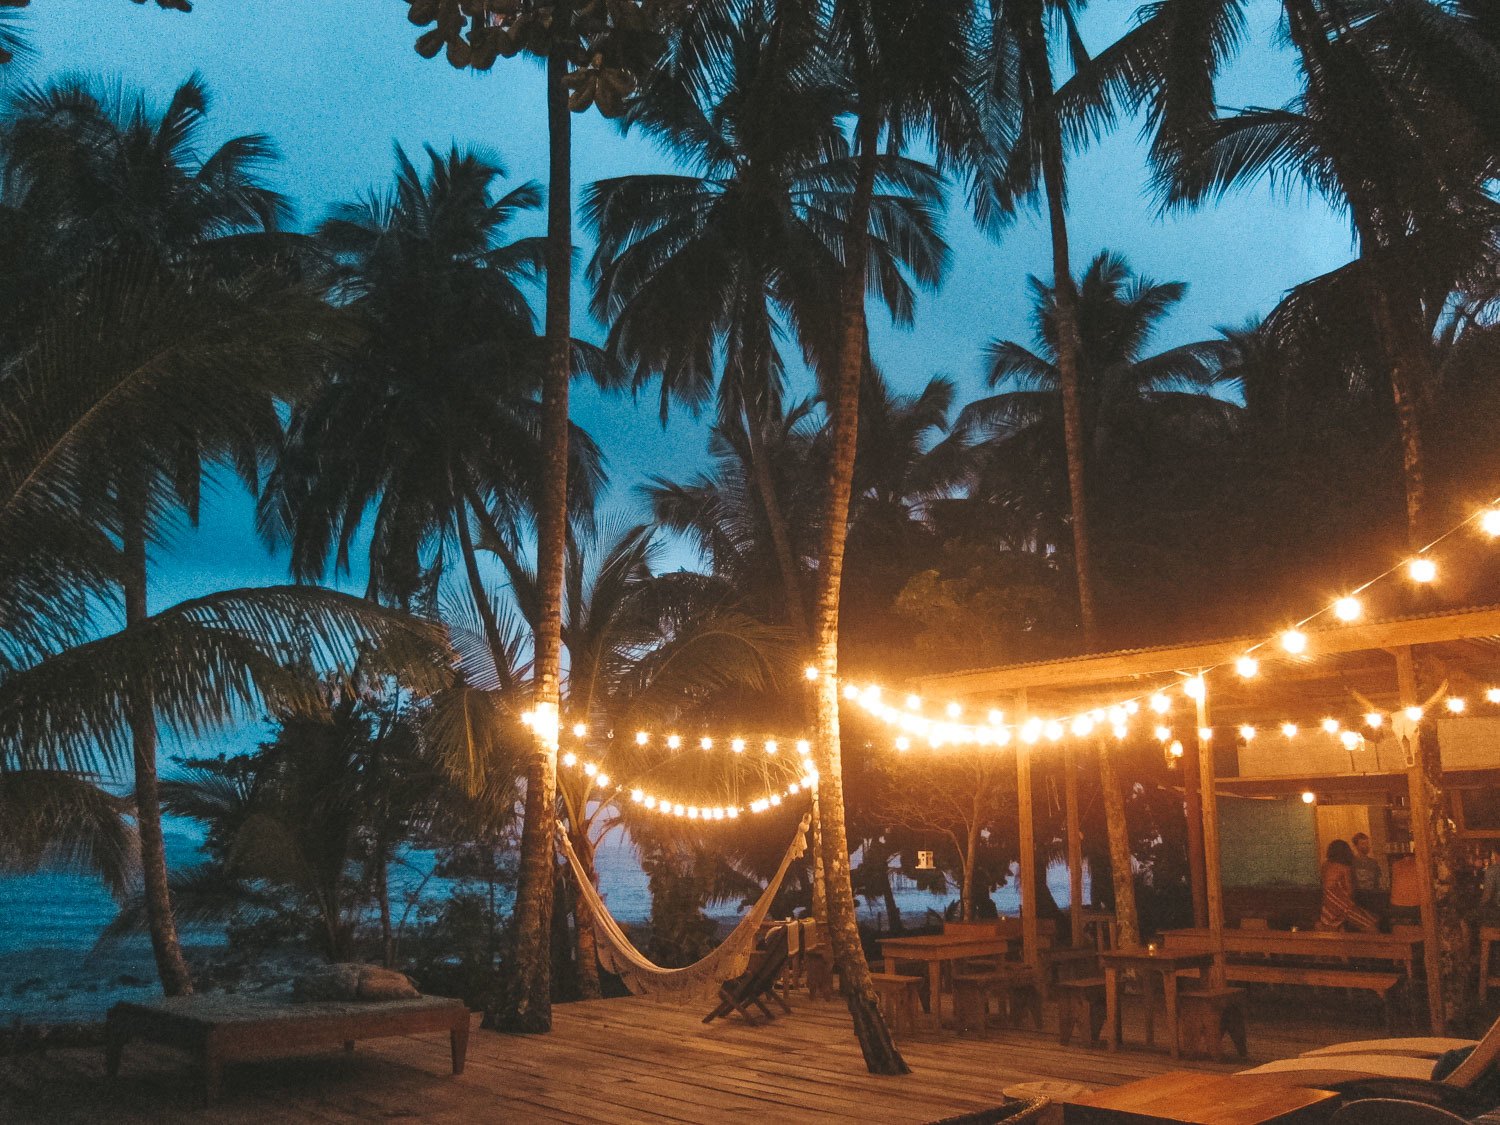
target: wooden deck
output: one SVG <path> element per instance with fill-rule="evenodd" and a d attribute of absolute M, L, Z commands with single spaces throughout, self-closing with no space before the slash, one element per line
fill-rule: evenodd
<path fill-rule="evenodd" d="M 997 1104 L 1008 1084 L 1041 1078 L 1066 1079 L 1099 1088 L 1182 1067 L 1227 1072 L 1246 1064 L 1174 1063 L 1164 1051 L 1061 1048 L 1052 1032 L 993 1031 L 987 1040 L 930 1034 L 902 1043 L 912 1074 L 882 1079 L 865 1073 L 843 1004 L 794 1000 L 794 1014 L 754 1029 L 735 1019 L 704 1026 L 697 1011 L 632 998 L 559 1005 L 551 1036 L 515 1037 L 474 1030 L 465 1075 L 450 1076 L 447 1037 L 431 1035 L 372 1041 L 347 1056 L 336 1048 L 311 1056 L 228 1067 L 222 1100 L 208 1109 L 198 1103 L 200 1085 L 184 1056 L 162 1048 L 134 1044 L 127 1049 L 120 1079 L 110 1082 L 103 1074 L 103 1051 L 72 1050 L 0 1060 L 0 1121 L 221 1122 L 344 1122 L 374 1120 L 564 1122 L 852 1122 L 921 1123 Z M 1353 1026 L 1299 1025 L 1283 1011 L 1251 1021 L 1251 1052 L 1255 1062 L 1291 1055 L 1315 1046 L 1379 1033 Z"/>

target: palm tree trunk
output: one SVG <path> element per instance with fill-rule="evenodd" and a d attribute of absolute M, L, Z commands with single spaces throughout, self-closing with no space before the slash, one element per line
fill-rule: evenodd
<path fill-rule="evenodd" d="M 378 855 L 376 873 L 378 906 L 381 930 L 382 952 L 382 963 L 385 968 L 394 967 L 395 955 L 389 892 L 389 865 L 385 841 L 381 840 L 377 844 Z"/>
<path fill-rule="evenodd" d="M 818 792 L 815 787 L 811 796 L 811 822 L 810 827 L 812 855 L 813 855 L 812 874 L 813 883 L 811 896 L 812 914 L 820 927 L 826 927 L 828 923 L 827 892 L 827 882 L 823 859 L 822 826 Z"/>
<path fill-rule="evenodd" d="M 539 1034 L 551 1030 L 550 942 L 552 926 L 557 785 L 557 727 L 560 703 L 561 608 L 567 528 L 568 407 L 571 341 L 570 313 L 572 233 L 571 194 L 571 124 L 565 80 L 569 64 L 560 52 L 549 54 L 546 65 L 549 158 L 546 303 L 547 366 L 543 379 L 541 437 L 547 463 L 537 521 L 539 618 L 535 632 L 534 705 L 539 718 L 528 772 L 514 921 L 515 951 L 505 1013 L 486 1013 L 486 1025 Z M 565 4 L 559 4 L 554 19 L 570 20 Z"/>
<path fill-rule="evenodd" d="M 882 1019 L 861 942 L 851 882 L 842 781 L 839 715 L 838 656 L 840 589 L 858 431 L 859 384 L 864 367 L 865 327 L 864 308 L 868 226 L 876 169 L 879 120 L 867 107 L 856 125 L 858 176 L 851 205 L 841 306 L 840 349 L 831 412 L 833 447 L 829 462 L 818 576 L 815 633 L 815 663 L 820 673 L 815 685 L 818 782 L 831 940 L 853 1022 L 867 1068 L 873 1073 L 900 1074 L 910 1071 Z"/>
<path fill-rule="evenodd" d="M 975 901 L 978 845 L 980 826 L 978 815 L 971 817 L 967 832 L 962 877 L 960 912 L 962 920 L 967 922 L 975 919 Z"/>
<path fill-rule="evenodd" d="M 128 717 L 133 746 L 136 814 L 141 857 L 145 910 L 153 954 L 164 993 L 169 997 L 192 993 L 192 979 L 180 946 L 170 895 L 160 807 L 157 765 L 158 734 L 151 683 L 143 681 L 133 697 Z M 144 487 L 137 486 L 122 493 L 122 588 L 126 628 L 144 622 L 149 614 Z"/>
<path fill-rule="evenodd" d="M 602 995 L 597 949 L 597 937 L 592 910 L 579 891 L 574 904 L 576 970 L 580 999 L 600 999 Z M 570 826 L 570 842 L 587 877 L 593 885 L 597 886 L 597 875 L 594 864 L 594 850 L 586 830 L 573 830 Z"/>
<path fill-rule="evenodd" d="M 1392 285 L 1381 274 L 1381 264 L 1371 260 L 1368 265 L 1376 274 L 1372 286 L 1371 301 L 1377 336 L 1387 368 L 1400 438 L 1409 546 L 1415 550 L 1427 543 L 1424 458 L 1421 419 L 1421 400 L 1424 389 L 1431 386 L 1434 376 L 1420 330 L 1413 331 L 1411 314 L 1398 306 L 1402 303 L 1392 293 Z"/>
<path fill-rule="evenodd" d="M 1119 944 L 1123 947 L 1133 947 L 1139 945 L 1139 936 L 1132 859 L 1122 791 L 1108 741 L 1100 740 L 1097 745 L 1101 788 L 1106 821 Z"/>
<path fill-rule="evenodd" d="M 1038 27 L 1031 48 L 1034 81 L 1044 81 L 1046 103 L 1042 111 L 1042 168 L 1052 246 L 1057 364 L 1063 411 L 1064 436 L 1080 619 L 1085 645 L 1091 649 L 1097 645 L 1098 633 L 1092 561 L 1085 487 L 1085 444 L 1080 385 L 1082 346 L 1078 321 L 1077 293 L 1071 271 L 1067 222 L 1065 167 L 1060 127 L 1052 101 L 1051 71 L 1046 56 L 1045 28 Z"/>
<path fill-rule="evenodd" d="M 751 471 L 767 524 L 783 587 L 787 623 L 801 637 L 806 637 L 808 630 L 800 577 L 791 545 L 790 532 L 775 486 L 761 422 L 746 411 L 745 422 L 750 453 Z"/>

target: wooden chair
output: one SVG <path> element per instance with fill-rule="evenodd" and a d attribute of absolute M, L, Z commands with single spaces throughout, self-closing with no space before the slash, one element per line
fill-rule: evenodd
<path fill-rule="evenodd" d="M 1180 991 L 1178 998 L 1180 1046 L 1184 1054 L 1206 1056 L 1221 1062 L 1221 1046 L 1223 1035 L 1228 1034 L 1242 1060 L 1248 1056 L 1245 1015 L 1245 993 L 1243 989 L 1227 987 Z"/>
<path fill-rule="evenodd" d="M 1059 1006 L 1059 1041 L 1062 1046 L 1069 1046 L 1074 1028 L 1083 1021 L 1088 1030 L 1088 1043 L 1090 1047 L 1098 1046 L 1106 1017 L 1106 999 L 1104 977 L 1088 977 L 1059 981 L 1053 987 Z"/>
<path fill-rule="evenodd" d="M 719 990 L 720 1003 L 701 1021 L 706 1024 L 737 1011 L 754 1027 L 758 1022 L 750 1006 L 759 1009 L 766 1021 L 774 1020 L 774 1015 L 763 1001 L 768 997 L 776 1001 L 788 1015 L 792 1011 L 775 989 L 787 961 L 788 951 L 788 939 L 785 927 L 776 927 L 768 936 L 763 947 L 752 955 L 750 967 L 740 976 L 725 982 Z"/>
<path fill-rule="evenodd" d="M 908 1036 L 915 1033 L 917 1021 L 917 1007 L 923 979 L 896 973 L 872 972 L 871 979 L 874 985 L 881 1011 L 893 1036 Z"/>
<path fill-rule="evenodd" d="M 961 1030 L 978 1030 L 983 1034 L 989 1022 L 989 999 L 994 996 L 998 1015 L 1002 1013 L 1012 1025 L 1029 1012 L 1038 1031 L 1042 1026 L 1040 991 L 1037 973 L 1028 966 L 1008 964 L 1000 969 L 974 973 L 956 973 L 953 978 L 956 1017 Z"/>

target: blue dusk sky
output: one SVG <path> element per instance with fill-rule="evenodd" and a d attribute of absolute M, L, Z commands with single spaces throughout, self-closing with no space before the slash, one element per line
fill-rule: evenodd
<path fill-rule="evenodd" d="M 420 59 L 402 0 L 197 0 L 191 15 L 115 0 L 35 0 L 26 15 L 37 52 L 26 77 L 35 83 L 72 70 L 111 77 L 161 98 L 194 70 L 203 73 L 215 97 L 210 119 L 214 139 L 254 131 L 272 135 L 284 156 L 276 184 L 296 202 L 301 226 L 316 223 L 330 204 L 389 182 L 395 141 L 415 153 L 425 144 L 482 146 L 499 155 L 515 181 L 546 178 L 546 150 L 541 68 L 528 60 L 502 60 L 486 75 L 455 71 L 441 60 Z M 1158 280 L 1185 280 L 1189 292 L 1158 342 L 1168 347 L 1268 311 L 1288 287 L 1348 260 L 1352 248 L 1346 225 L 1318 201 L 1257 187 L 1198 213 L 1159 217 L 1150 198 L 1138 123 L 1131 123 L 1071 162 L 1071 229 L 1075 271 L 1103 248 L 1123 253 L 1135 269 Z M 902 332 L 876 325 L 876 358 L 896 387 L 914 390 L 935 374 L 952 376 L 968 398 L 980 389 L 980 350 L 989 338 L 1028 338 L 1028 274 L 1051 271 L 1045 225 L 1027 216 L 997 241 L 975 231 L 956 196 L 947 226 L 953 262 L 944 288 L 919 300 L 916 328 Z M 610 458 L 613 506 L 639 511 L 634 487 L 648 474 L 684 475 L 704 462 L 704 427 L 682 416 L 664 431 L 656 417 L 654 397 L 605 396 L 577 383 L 573 416 L 599 440 Z M 204 524 L 158 558 L 152 604 L 160 606 L 208 589 L 285 581 L 284 563 L 255 540 L 247 500 L 231 485 L 205 511 Z M 1251 0 L 1250 43 L 1219 91 L 1226 106 L 1279 104 L 1295 91 L 1295 74 L 1276 40 L 1277 0 Z M 605 176 L 670 168 L 670 161 L 644 136 L 627 136 L 592 113 L 575 117 L 575 188 Z M 1091 49 L 1099 50 L 1128 26 L 1136 5 L 1126 0 L 1096 0 L 1083 29 Z M 602 330 L 588 318 L 582 284 L 575 285 L 575 332 L 598 340 Z M 580 229 L 581 262 L 592 247 Z"/>

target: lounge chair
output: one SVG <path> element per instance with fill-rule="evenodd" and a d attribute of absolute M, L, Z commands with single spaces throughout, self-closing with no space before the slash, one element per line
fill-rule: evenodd
<path fill-rule="evenodd" d="M 1342 1106 L 1330 1121 L 1328 1125 L 1500 1125 L 1500 1112 L 1492 1111 L 1473 1116 L 1463 1116 L 1426 1104 L 1403 1099 L 1373 1098 L 1349 1102 Z"/>
<path fill-rule="evenodd" d="M 791 1010 L 775 989 L 788 958 L 788 935 L 785 927 L 776 927 L 767 938 L 763 946 L 752 955 L 750 966 L 745 973 L 724 983 L 719 990 L 720 1003 L 701 1021 L 706 1024 L 737 1011 L 753 1026 L 758 1022 L 750 1007 L 758 1008 L 767 1022 L 774 1019 L 774 1015 L 764 1002 L 767 997 L 775 1001 L 788 1014 Z"/>

